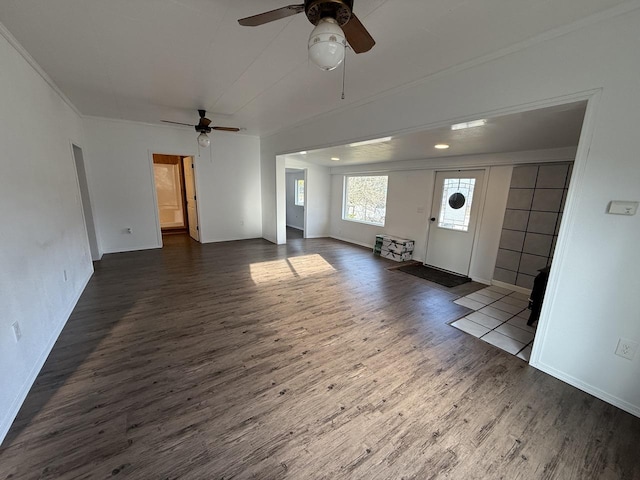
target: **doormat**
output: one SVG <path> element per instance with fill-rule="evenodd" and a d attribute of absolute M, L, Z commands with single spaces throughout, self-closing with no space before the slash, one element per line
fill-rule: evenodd
<path fill-rule="evenodd" d="M 426 266 L 421 264 L 410 264 L 396 268 L 396 270 L 442 285 L 449 288 L 458 286 L 470 282 L 472 278 L 458 275 Z"/>

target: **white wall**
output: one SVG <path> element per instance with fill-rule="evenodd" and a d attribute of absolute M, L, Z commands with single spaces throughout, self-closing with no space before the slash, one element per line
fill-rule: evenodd
<path fill-rule="evenodd" d="M 299 180 L 304 180 L 304 171 L 300 171 L 298 172 L 286 172 L 286 225 L 292 227 L 302 230 L 304 229 L 304 206 L 295 205 L 296 189 L 296 182 Z"/>
<path fill-rule="evenodd" d="M 6 39 L 12 37 L 0 27 L 0 50 L 0 165 L 0 215 L 5 226 L 0 232 L 0 389 L 0 443 L 4 437 L 93 271 L 72 151 L 71 142 L 83 145 L 82 125 L 79 117 Z M 16 343 L 11 327 L 14 322 L 19 322 L 23 337 Z M 64 280 L 65 269 L 68 281 Z"/>
<path fill-rule="evenodd" d="M 195 132 L 187 129 L 94 118 L 86 118 L 84 122 L 87 139 L 85 157 L 89 164 L 89 182 L 93 195 L 95 221 L 103 253 L 155 248 L 161 246 L 157 222 L 156 199 L 150 153 L 194 155 L 196 168 L 196 185 L 202 243 L 262 237 L 262 224 L 259 143 L 258 137 L 226 133 L 212 133 L 211 151 L 204 148 L 199 157 Z M 125 233 L 130 226 L 132 234 Z"/>
<path fill-rule="evenodd" d="M 513 168 L 512 166 L 492 166 L 487 169 L 485 174 L 484 195 L 484 202 L 479 213 L 479 224 L 476 231 L 469 272 L 469 276 L 475 281 L 490 284 L 493 277 L 507 202 Z"/>
<path fill-rule="evenodd" d="M 200 213 L 202 243 L 245 239 L 262 237 L 262 217 L 259 137 L 218 132 L 212 135 L 213 160 L 203 152 L 202 157 L 196 160 L 198 206 Z"/>
<path fill-rule="evenodd" d="M 416 244 L 414 252 L 414 259 L 423 261 L 426 250 L 427 226 L 432 201 L 434 176 L 432 170 L 377 172 L 381 175 L 388 175 L 387 205 L 385 226 L 381 227 L 342 219 L 342 212 L 345 174 L 332 174 L 330 231 L 332 237 L 372 248 L 375 242 L 375 236 L 379 234 L 386 234 L 414 240 Z"/>
<path fill-rule="evenodd" d="M 322 145 L 342 144 L 359 139 L 382 137 L 390 133 L 455 122 L 508 111 L 529 109 L 543 105 L 591 97 L 562 224 L 546 301 L 543 309 L 531 363 L 535 366 L 640 416 L 640 354 L 632 361 L 615 356 L 614 352 L 619 336 L 640 342 L 640 324 L 635 298 L 640 290 L 640 257 L 635 249 L 640 233 L 640 216 L 623 217 L 604 214 L 611 199 L 640 200 L 637 126 L 640 122 L 640 64 L 637 53 L 640 24 L 639 2 L 630 2 L 594 23 L 582 22 L 577 27 L 547 34 L 517 51 L 455 68 L 332 115 L 323 116 L 298 127 L 262 140 L 262 166 L 268 172 L 263 179 L 264 209 L 276 208 L 273 174 L 276 153 L 294 152 Z M 274 237 L 276 233 L 275 215 L 271 212 L 265 215 L 264 236 Z"/>
<path fill-rule="evenodd" d="M 330 169 L 325 167 L 302 161 L 287 159 L 278 165 L 278 169 L 284 171 L 285 167 L 290 168 L 301 168 L 306 170 L 305 199 L 306 221 L 304 228 L 304 234 L 305 238 L 321 238 L 329 236 L 329 224 L 331 193 L 331 188 Z M 285 217 L 278 215 L 279 226 L 278 230 L 279 232 L 278 243 L 282 243 L 286 242 L 286 235 L 283 237 L 281 233 L 285 223 Z M 279 183 L 278 190 L 278 203 L 283 206 L 286 203 L 285 198 L 285 189 Z"/>

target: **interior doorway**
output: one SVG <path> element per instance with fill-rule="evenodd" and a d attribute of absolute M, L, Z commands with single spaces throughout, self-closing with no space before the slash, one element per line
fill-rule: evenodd
<path fill-rule="evenodd" d="M 434 267 L 461 275 L 467 276 L 469 272 L 479 209 L 482 202 L 484 170 L 454 171 L 436 173 L 425 264 Z"/>
<path fill-rule="evenodd" d="M 286 184 L 286 240 L 301 239 L 305 237 L 306 190 L 306 169 L 286 168 L 285 172 Z"/>
<path fill-rule="evenodd" d="M 196 241 L 200 241 L 194 168 L 193 157 L 189 156 L 158 154 L 153 154 L 153 166 L 160 227 L 163 236 L 181 234 L 188 235 Z"/>
<path fill-rule="evenodd" d="M 83 215 L 89 243 L 91 256 L 93 261 L 100 260 L 101 257 L 98 244 L 90 197 L 89 192 L 88 183 L 82 148 L 72 143 L 72 152 L 76 169 L 77 176 L 81 199 Z"/>

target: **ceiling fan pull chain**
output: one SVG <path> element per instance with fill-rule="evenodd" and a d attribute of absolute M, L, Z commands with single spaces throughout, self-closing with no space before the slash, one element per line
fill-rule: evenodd
<path fill-rule="evenodd" d="M 342 90 L 341 99 L 344 100 L 345 100 L 345 87 L 346 67 L 346 59 L 347 55 L 345 55 L 345 57 L 343 61 L 343 67 Z"/>

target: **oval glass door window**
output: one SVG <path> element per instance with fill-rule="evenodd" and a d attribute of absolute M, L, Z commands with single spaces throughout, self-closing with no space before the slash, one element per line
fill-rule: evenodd
<path fill-rule="evenodd" d="M 475 186 L 475 178 L 446 178 L 444 180 L 438 220 L 438 227 L 446 229 L 455 230 L 466 232 L 469 226 L 471 209 Z"/>
<path fill-rule="evenodd" d="M 461 193 L 460 192 L 456 192 L 450 196 L 448 201 L 449 205 L 452 209 L 457 210 L 461 208 L 465 205 L 466 200 L 465 196 Z"/>

